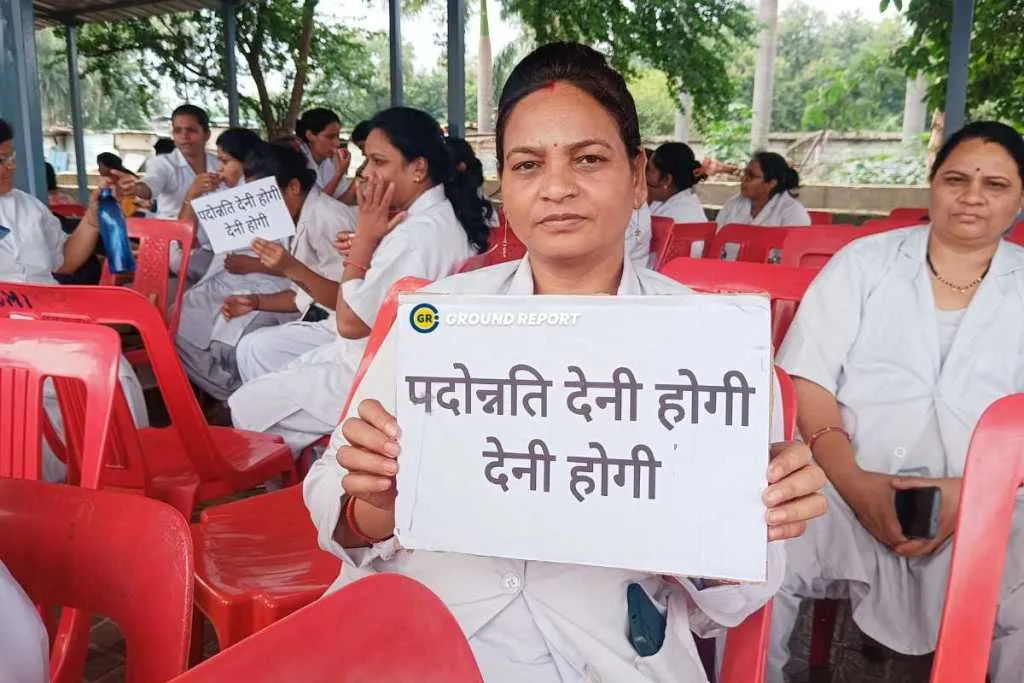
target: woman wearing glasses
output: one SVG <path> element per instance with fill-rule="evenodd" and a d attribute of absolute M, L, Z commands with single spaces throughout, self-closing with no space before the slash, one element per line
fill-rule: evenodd
<path fill-rule="evenodd" d="M 727 201 L 717 215 L 716 221 L 719 230 L 727 224 L 740 224 L 770 226 L 806 226 L 811 224 L 810 216 L 805 208 L 796 198 L 794 194 L 800 183 L 798 172 L 790 166 L 781 155 L 771 152 L 758 152 L 749 162 L 742 176 L 739 193 Z"/>

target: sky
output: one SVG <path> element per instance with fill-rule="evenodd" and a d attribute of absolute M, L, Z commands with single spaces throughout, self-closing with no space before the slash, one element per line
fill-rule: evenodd
<path fill-rule="evenodd" d="M 428 10 L 414 20 L 406 17 L 402 24 L 403 40 L 412 44 L 414 51 L 414 66 L 417 71 L 427 70 L 436 65 L 441 54 L 441 47 L 435 43 L 435 36 L 446 29 L 441 21 L 434 21 L 432 13 Z M 346 2 L 328 3 L 336 7 L 324 11 L 349 25 L 366 29 L 388 32 L 387 0 L 374 0 L 370 3 L 348 0 Z M 879 11 L 879 0 L 802 0 L 806 4 L 821 10 L 833 17 L 845 12 L 859 12 L 867 18 L 882 17 Z M 519 35 L 515 22 L 503 22 L 499 15 L 499 0 L 488 0 L 490 30 L 492 54 L 496 55 L 509 43 L 517 39 Z M 466 49 L 467 59 L 476 55 L 479 41 L 479 12 L 475 6 L 466 26 Z M 779 0 L 779 11 L 783 11 L 800 0 Z M 895 16 L 895 11 L 891 6 L 885 16 Z"/>

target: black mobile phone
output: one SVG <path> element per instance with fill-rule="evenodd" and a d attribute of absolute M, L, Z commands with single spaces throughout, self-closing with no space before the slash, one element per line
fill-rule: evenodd
<path fill-rule="evenodd" d="M 941 490 L 937 487 L 921 488 L 897 491 L 895 495 L 895 504 L 897 516 L 904 536 L 909 539 L 934 539 L 938 531 L 941 502 Z"/>
<path fill-rule="evenodd" d="M 630 583 L 627 589 L 627 603 L 629 622 L 629 636 L 631 644 L 639 656 L 644 657 L 652 656 L 660 651 L 664 641 L 667 625 L 667 617 L 659 611 L 657 607 L 642 586 L 636 583 Z"/>

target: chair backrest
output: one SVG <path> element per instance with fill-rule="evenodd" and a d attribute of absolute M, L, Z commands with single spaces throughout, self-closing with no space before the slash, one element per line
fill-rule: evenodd
<path fill-rule="evenodd" d="M 186 275 L 195 237 L 195 226 L 189 222 L 139 218 L 127 218 L 126 223 L 129 237 L 140 240 L 135 272 L 130 287 L 154 303 L 163 316 L 172 338 L 176 335 L 181 313 L 181 304 L 188 281 Z M 178 243 L 182 248 L 181 262 L 173 301 L 168 305 L 169 260 L 171 243 Z M 116 284 L 116 276 L 110 271 L 108 261 L 104 266 L 100 285 L 112 285 Z"/>
<path fill-rule="evenodd" d="M 718 683 L 764 683 L 770 637 L 772 603 L 770 600 L 766 605 L 749 617 L 740 625 L 731 629 L 727 633 L 723 664 Z M 797 411 L 796 398 L 791 377 L 776 365 L 775 370 L 779 383 L 783 413 L 784 438 L 788 440 L 793 439 L 796 433 L 796 415 Z"/>
<path fill-rule="evenodd" d="M 1024 219 L 1014 225 L 1005 239 L 1013 243 L 1024 246 Z"/>
<path fill-rule="evenodd" d="M 703 243 L 702 253 L 706 253 L 707 248 L 714 235 L 717 226 L 714 222 L 694 223 L 681 223 L 671 224 L 670 219 L 665 219 L 656 216 L 652 220 L 652 251 L 655 255 L 654 269 L 658 269 L 675 258 L 690 256 L 694 243 Z M 659 231 L 664 234 L 664 238 L 659 239 Z M 660 221 L 670 221 L 667 226 Z"/>
<path fill-rule="evenodd" d="M 62 218 L 71 219 L 80 219 L 84 217 L 88 208 L 80 204 L 72 203 L 70 204 L 54 204 L 49 207 L 52 213 Z"/>
<path fill-rule="evenodd" d="M 194 564 L 189 524 L 173 507 L 144 497 L 40 482 L 0 479 L 0 557 L 33 602 L 49 607 L 59 606 L 110 617 L 125 636 L 127 683 L 162 683 L 186 670 L 191 627 Z M 59 638 L 51 647 L 51 682 L 60 683 L 83 680 L 86 640 L 77 645 Z"/>
<path fill-rule="evenodd" d="M 833 224 L 834 217 L 832 213 L 828 211 L 818 210 L 808 210 L 808 212 L 812 225 L 829 225 Z"/>
<path fill-rule="evenodd" d="M 984 412 L 974 431 L 967 456 L 953 545 L 948 584 L 937 646 L 932 666 L 931 683 L 947 683 L 985 680 L 1017 493 L 1024 479 L 1024 395 L 1018 394 L 997 400 Z"/>
<path fill-rule="evenodd" d="M 712 259 L 698 259 L 680 258 L 672 261 L 659 271 L 663 274 L 694 289 L 709 292 L 762 292 L 770 294 L 772 309 L 772 339 L 776 349 L 780 345 L 795 314 L 800 301 L 816 274 L 814 269 L 755 263 L 720 261 Z"/>
<path fill-rule="evenodd" d="M 0 307 L 0 318 L 14 313 L 39 318 L 105 325 L 131 325 L 139 331 L 172 425 L 182 435 L 181 442 L 193 466 L 204 481 L 220 478 L 223 465 L 211 456 L 216 449 L 208 426 L 178 359 L 175 346 L 159 311 L 139 293 L 125 287 L 32 285 L 8 282 L 4 286 L 8 293 L 16 296 L 23 305 L 18 307 Z M 133 439 L 136 429 L 126 403 L 120 399 L 115 402 L 114 419 L 115 437 L 110 440 L 112 454 L 108 455 L 108 463 L 134 463 L 140 459 L 137 453 L 119 453 L 118 448 L 138 449 L 137 439 Z M 123 485 L 138 486 L 142 483 L 134 478 Z M 117 476 L 116 472 L 107 471 L 103 478 L 113 483 L 108 477 Z M 228 472 L 223 472 L 225 480 L 232 475 Z"/>
<path fill-rule="evenodd" d="M 712 259 L 720 259 L 726 244 L 739 244 L 739 250 L 736 260 L 740 261 L 758 263 L 768 263 L 773 251 L 782 249 L 785 238 L 791 229 L 804 229 L 798 228 L 733 224 L 727 224 L 716 233 L 704 253 L 704 257 Z"/>
<path fill-rule="evenodd" d="M 420 683 L 480 683 L 482 678 L 469 645 L 458 623 L 438 597 L 415 580 L 396 574 L 376 574 L 362 579 L 297 611 L 227 649 L 175 679 L 173 683 L 302 681 L 306 683 L 359 683 L 369 681 L 416 681 Z"/>
<path fill-rule="evenodd" d="M 929 210 L 926 208 L 917 208 L 899 207 L 891 210 L 888 217 L 889 219 L 902 221 L 907 220 L 912 221 L 916 224 L 926 224 L 929 220 Z"/>
<path fill-rule="evenodd" d="M 0 478 L 40 479 L 42 424 L 45 417 L 42 401 L 44 380 L 48 378 L 68 378 L 80 383 L 85 390 L 75 397 L 66 396 L 67 388 L 64 382 L 55 382 L 62 409 L 68 400 L 78 401 L 82 417 L 75 426 L 65 425 L 69 435 L 80 427 L 77 469 L 81 474 L 81 486 L 98 489 L 102 464 L 111 422 L 115 395 L 118 391 L 118 366 L 120 355 L 120 339 L 112 329 L 70 323 L 35 320 L 19 320 L 0 315 Z M 11 310 L 5 306 L 0 312 Z"/>
<path fill-rule="evenodd" d="M 826 227 L 813 226 L 800 230 L 791 230 L 785 239 L 783 246 L 782 265 L 819 269 L 837 252 L 849 243 L 861 237 L 885 231 L 879 228 L 866 227 L 830 226 Z"/>
<path fill-rule="evenodd" d="M 872 219 L 864 222 L 861 226 L 863 228 L 872 228 L 878 231 L 883 231 L 916 226 L 927 225 L 929 221 L 910 217 L 902 218 L 890 218 Z"/>

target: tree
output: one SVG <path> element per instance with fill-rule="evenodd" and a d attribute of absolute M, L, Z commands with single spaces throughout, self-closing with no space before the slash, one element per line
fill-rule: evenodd
<path fill-rule="evenodd" d="M 728 69 L 729 62 L 740 45 L 752 38 L 756 30 L 756 22 L 750 10 L 742 0 L 647 0 L 626 4 L 619 0 L 503 0 L 503 13 L 517 15 L 534 32 L 538 44 L 560 39 L 576 41 L 600 47 L 608 53 L 613 66 L 629 77 L 635 77 L 643 63 L 667 74 L 667 84 L 673 101 L 677 101 L 682 92 L 689 93 L 693 99 L 695 119 L 699 122 L 724 114 L 735 93 Z"/>
<path fill-rule="evenodd" d="M 303 102 L 321 99 L 338 84 L 364 85 L 372 80 L 374 73 L 366 43 L 369 33 L 338 25 L 324 25 L 316 13 L 319 0 L 258 0 L 235 5 L 238 30 L 239 75 L 250 77 L 257 94 L 240 93 L 240 105 L 247 115 L 259 117 L 270 135 L 293 130 Z M 213 92 L 225 93 L 227 85 L 223 52 L 223 18 L 219 11 L 204 10 L 160 16 L 145 20 L 97 23 L 83 26 L 79 46 L 88 63 L 87 73 L 98 73 L 105 81 L 118 82 L 125 62 L 142 61 L 145 89 L 157 92 L 161 77 L 173 82 L 178 95 L 184 99 L 200 97 L 206 102 Z M 273 91 L 273 83 L 282 81 L 288 85 L 284 92 Z"/>
<path fill-rule="evenodd" d="M 662 72 L 647 68 L 628 83 L 630 91 L 634 98 L 639 116 L 641 133 L 646 138 L 671 135 L 674 131 L 674 123 L 676 107 L 669 94 L 666 77 Z"/>
<path fill-rule="evenodd" d="M 972 34 L 967 97 L 969 111 L 974 117 L 982 112 L 1016 122 L 1024 122 L 1024 33 L 1024 5 L 1018 0 L 986 0 L 976 3 Z M 897 59 L 910 75 L 922 71 L 928 75 L 931 84 L 928 91 L 929 104 L 936 109 L 943 109 L 950 65 L 950 39 L 952 28 L 952 3 L 947 0 L 891 0 L 891 4 L 904 12 L 904 17 L 913 27 L 913 37 L 897 52 Z M 890 0 L 880 0 L 883 12 L 890 4 Z"/>

